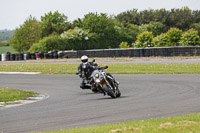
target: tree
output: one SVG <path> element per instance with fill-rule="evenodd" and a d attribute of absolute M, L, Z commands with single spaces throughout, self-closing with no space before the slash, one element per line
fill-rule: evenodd
<path fill-rule="evenodd" d="M 166 25 L 166 23 L 170 13 L 171 12 L 165 9 L 159 9 L 158 11 L 158 9 L 154 11 L 154 22 L 159 22 L 165 25 Z"/>
<path fill-rule="evenodd" d="M 132 44 L 131 43 L 136 41 L 138 34 L 142 33 L 141 32 L 141 29 L 140 31 L 139 26 L 132 24 L 127 23 L 127 24 L 124 25 L 123 23 L 117 22 L 116 21 L 115 28 L 118 33 L 121 40 L 121 42 L 127 42 L 128 44 Z"/>
<path fill-rule="evenodd" d="M 73 28 L 78 27 L 82 27 L 82 21 L 79 17 L 78 19 L 74 20 L 72 26 Z"/>
<path fill-rule="evenodd" d="M 123 12 L 117 15 L 115 18 L 116 19 L 122 23 L 124 24 L 127 23 L 139 25 L 138 16 L 139 16 L 138 9 L 131 9 L 133 10 L 129 10 L 125 12 Z"/>
<path fill-rule="evenodd" d="M 32 16 L 28 16 L 30 17 L 25 21 L 23 25 L 21 25 L 19 29 L 18 27 L 15 31 L 14 36 L 10 39 L 10 43 L 13 48 L 18 52 L 25 52 L 29 50 L 29 49 L 32 45 L 32 44 L 37 42 L 41 39 L 40 38 L 41 31 L 39 22 L 33 17 Z"/>
<path fill-rule="evenodd" d="M 63 14 L 61 14 L 57 11 L 53 13 L 51 12 L 50 12 L 41 17 L 41 24 L 42 32 L 41 36 L 44 37 L 51 35 L 52 33 L 56 34 L 54 33 L 60 34 L 69 29 L 70 25 L 69 21 L 68 23 L 67 20 L 67 16 L 66 16 Z"/>
<path fill-rule="evenodd" d="M 147 31 L 152 32 L 154 36 L 160 35 L 162 33 L 166 31 L 166 29 L 165 25 L 160 22 L 151 22 L 148 24 L 143 24 L 138 28 L 140 28 L 142 32 Z"/>
<path fill-rule="evenodd" d="M 154 10 L 152 9 L 148 9 L 150 10 L 144 10 L 139 12 L 138 19 L 138 21 L 139 25 L 151 23 L 149 22 L 154 21 L 155 16 L 154 18 Z"/>
<path fill-rule="evenodd" d="M 176 27 L 183 30 L 187 30 L 193 22 L 192 12 L 188 7 L 184 7 L 180 9 L 171 9 L 170 13 L 169 14 L 168 18 L 165 24 L 169 27 L 167 28 Z"/>
<path fill-rule="evenodd" d="M 99 38 L 98 42 L 101 46 L 101 48 L 115 48 L 119 46 L 120 41 L 119 36 L 117 31 L 116 33 L 114 21 L 111 17 L 106 16 L 108 15 L 103 13 L 100 14 L 94 13 L 90 13 L 86 15 L 85 16 L 82 21 L 82 26 L 83 30 L 88 30 L 90 34 L 91 33 L 95 33 L 98 37 Z"/>
<path fill-rule="evenodd" d="M 107 17 L 107 14 L 105 14 L 101 13 L 100 15 L 96 13 L 90 13 L 86 15 L 85 16 L 82 21 L 82 28 L 88 30 L 90 31 L 88 32 L 102 34 L 108 32 L 106 31 L 110 30 L 114 29 L 114 25 L 110 18 Z"/>
<path fill-rule="evenodd" d="M 192 28 L 198 31 L 199 37 L 200 35 L 200 21 L 199 23 L 195 23 L 191 25 L 191 29 Z"/>
<path fill-rule="evenodd" d="M 155 10 L 151 9 L 140 11 L 139 11 L 136 9 L 126 11 L 119 14 L 115 17 L 118 20 L 122 23 L 127 23 L 139 25 L 145 24 L 149 24 L 151 21 L 155 22 L 159 22 L 163 24 L 167 27 L 167 30 L 171 28 L 172 27 L 176 27 L 183 30 L 188 30 L 191 25 L 191 24 L 200 22 L 200 11 L 198 10 L 193 11 L 187 7 L 184 7 L 180 9 L 173 9 L 169 10 L 163 9 Z"/>
<path fill-rule="evenodd" d="M 192 17 L 193 23 L 200 23 L 200 10 L 196 10 L 192 11 L 193 19 Z"/>
<path fill-rule="evenodd" d="M 0 41 L 8 41 L 12 36 L 13 38 L 14 32 L 14 30 L 0 30 L 0 37 L 1 35 Z"/>

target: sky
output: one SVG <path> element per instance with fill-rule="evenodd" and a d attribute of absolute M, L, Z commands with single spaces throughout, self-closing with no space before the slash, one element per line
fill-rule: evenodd
<path fill-rule="evenodd" d="M 147 9 L 159 9 L 164 8 L 168 10 L 172 9 L 173 8 L 181 8 L 187 5 L 190 9 L 195 10 L 200 10 L 200 0 L 0 0 L 0 30 L 6 29 L 11 30 L 18 28 L 19 26 L 23 24 L 26 19 L 31 15 L 37 19 L 40 20 L 41 16 L 43 16 L 51 11 L 53 12 L 57 11 L 60 13 L 64 14 L 68 17 L 68 21 L 72 22 L 74 20 L 78 18 L 82 18 L 87 14 L 90 12 L 105 13 L 109 15 L 116 15 L 122 12 L 133 9 L 134 8 L 138 9 L 140 11 Z"/>

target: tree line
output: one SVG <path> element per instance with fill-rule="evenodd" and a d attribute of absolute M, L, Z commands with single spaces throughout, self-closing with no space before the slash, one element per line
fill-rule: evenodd
<path fill-rule="evenodd" d="M 115 16 L 110 16 L 104 13 L 89 13 L 85 15 L 82 19 L 79 18 L 70 23 L 67 19 L 67 16 L 58 12 L 49 12 L 43 16 L 42 15 L 40 21 L 30 15 L 20 27 L 16 29 L 13 37 L 9 41 L 11 45 L 16 51 L 21 52 L 32 52 L 47 51 L 70 50 L 104 49 L 111 48 L 146 47 L 179 46 L 184 46 L 199 45 L 200 39 L 199 35 L 200 33 L 200 10 L 195 10 L 193 11 L 187 7 L 184 7 L 180 9 L 175 9 L 167 10 L 163 9 L 155 10 L 151 9 L 147 10 L 139 11 L 135 9 L 123 12 Z"/>
<path fill-rule="evenodd" d="M 8 46 L 9 44 L 8 40 L 14 35 L 14 30 L 0 30 L 0 46 Z"/>

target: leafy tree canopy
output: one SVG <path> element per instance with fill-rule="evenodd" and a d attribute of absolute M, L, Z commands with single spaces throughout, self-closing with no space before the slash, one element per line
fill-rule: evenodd
<path fill-rule="evenodd" d="M 114 21 L 110 18 L 106 15 L 108 14 L 101 13 L 101 14 L 94 13 L 90 13 L 86 15 L 85 16 L 82 21 L 82 28 L 85 29 L 89 30 L 89 32 L 101 34 L 109 32 L 114 30 Z"/>
<path fill-rule="evenodd" d="M 15 31 L 14 36 L 10 39 L 10 43 L 13 48 L 17 51 L 19 52 L 23 52 L 28 51 L 30 47 L 31 47 L 33 43 L 38 42 L 40 40 L 40 36 L 41 32 L 39 21 L 37 21 L 34 17 L 30 16 L 29 17 L 24 23 L 24 24 L 19 27 L 21 28 L 17 28 Z"/>
<path fill-rule="evenodd" d="M 70 24 L 67 20 L 67 16 L 66 16 L 63 14 L 61 14 L 57 11 L 53 13 L 51 12 L 50 12 L 41 17 L 41 23 L 42 35 L 41 33 L 42 38 L 50 35 L 53 33 L 55 33 L 60 34 L 69 29 L 70 25 Z"/>

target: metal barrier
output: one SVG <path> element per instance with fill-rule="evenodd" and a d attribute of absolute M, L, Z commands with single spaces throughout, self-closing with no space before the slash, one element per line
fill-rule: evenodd
<path fill-rule="evenodd" d="M 56 52 L 58 51 L 50 52 L 28 53 L 24 54 L 24 53 L 13 54 L 9 53 L 5 54 L 1 54 L 1 61 L 14 60 L 25 60 L 41 58 L 51 59 L 64 58 L 80 58 L 82 55 L 86 55 L 90 57 L 144 57 L 159 56 L 163 57 L 178 56 L 200 56 L 200 46 L 196 46 L 192 47 L 167 47 L 139 48 L 119 49 L 105 49 L 89 50 L 69 51 L 62 51 Z"/>
<path fill-rule="evenodd" d="M 78 58 L 82 56 L 82 55 L 86 55 L 90 57 L 144 57 L 159 56 L 163 57 L 178 56 L 200 56 L 200 47 L 198 46 L 194 47 L 164 47 L 146 48 L 139 48 L 121 49 L 111 49 L 93 50 L 86 50 L 76 51 L 76 53 L 73 53 L 73 56 L 69 56 L 72 54 L 66 53 L 64 54 L 68 55 L 68 58 L 74 58 L 76 54 L 76 59 L 78 56 Z"/>

